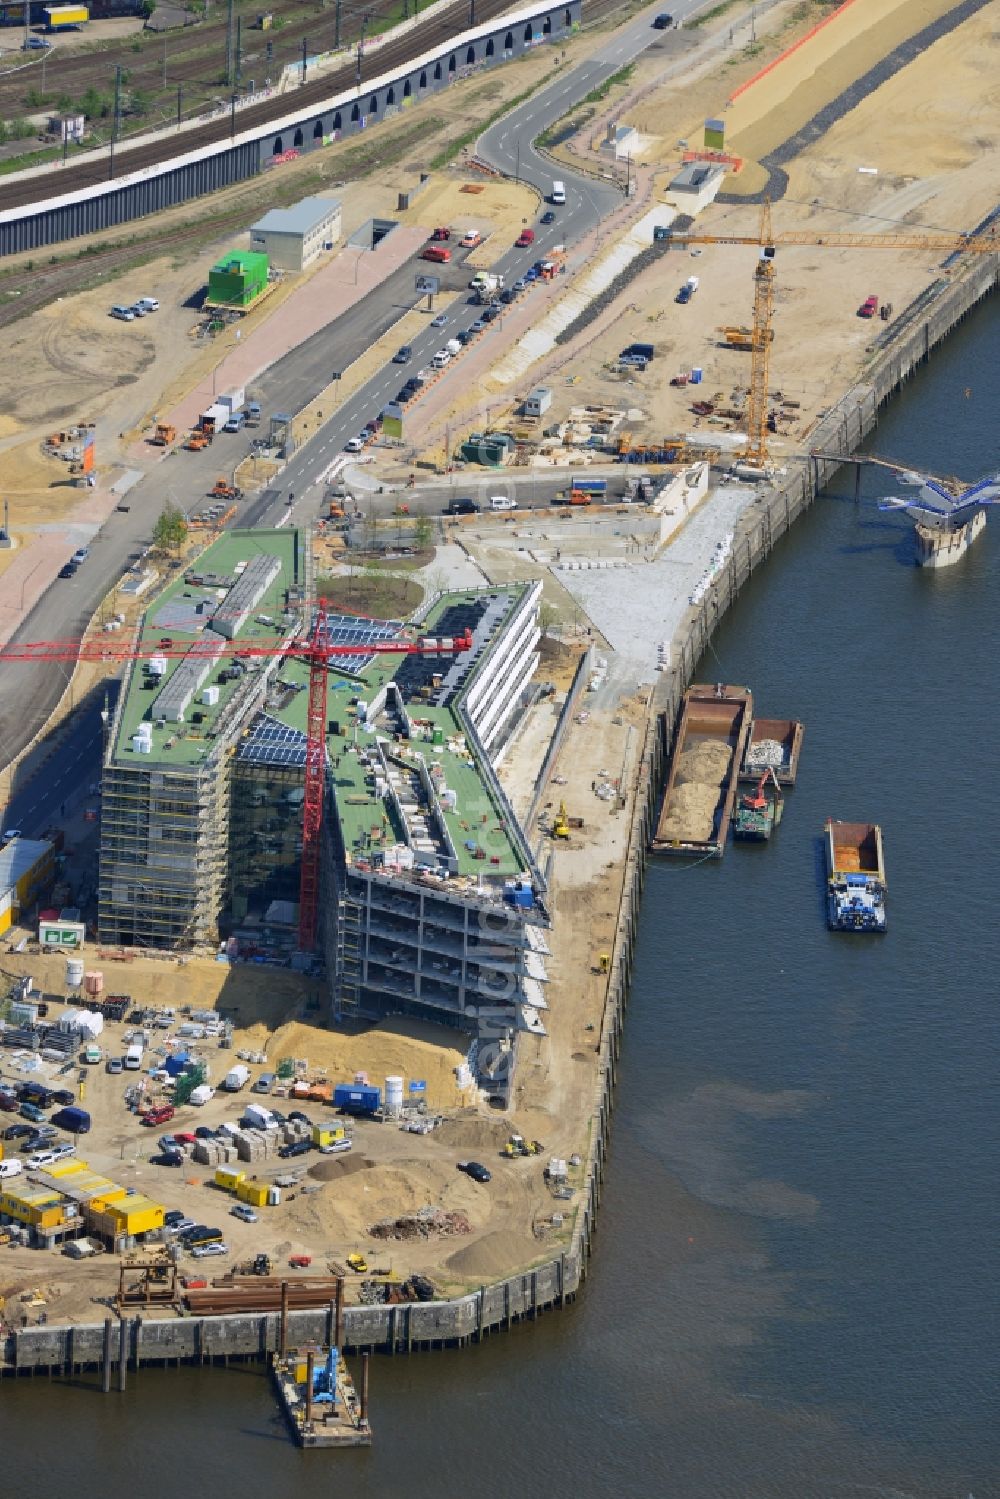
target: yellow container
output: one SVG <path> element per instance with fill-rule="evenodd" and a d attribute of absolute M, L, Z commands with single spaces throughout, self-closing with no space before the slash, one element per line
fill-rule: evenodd
<path fill-rule="evenodd" d="M 320 1147 L 334 1143 L 345 1138 L 346 1132 L 344 1127 L 313 1126 L 311 1134 L 312 1144 Z"/>
<path fill-rule="evenodd" d="M 243 1181 L 236 1187 L 236 1195 L 239 1200 L 253 1207 L 267 1206 L 268 1198 L 268 1188 L 266 1184 L 249 1181 Z"/>
<path fill-rule="evenodd" d="M 237 1191 L 239 1186 L 246 1178 L 246 1171 L 228 1167 L 217 1167 L 215 1172 L 214 1181 L 215 1185 L 223 1190 L 232 1192 Z"/>
<path fill-rule="evenodd" d="M 119 1202 L 112 1202 L 105 1205 L 105 1213 L 114 1220 L 118 1233 L 132 1235 L 148 1232 L 163 1227 L 165 1207 L 139 1194 L 133 1194 Z"/>
<path fill-rule="evenodd" d="M 90 1168 L 86 1162 L 75 1158 L 66 1158 L 53 1163 L 46 1169 L 46 1174 L 51 1177 L 62 1179 L 70 1178 L 84 1172 L 89 1172 Z"/>

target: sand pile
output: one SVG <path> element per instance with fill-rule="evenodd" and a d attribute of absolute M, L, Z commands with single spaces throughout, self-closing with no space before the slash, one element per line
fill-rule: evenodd
<path fill-rule="evenodd" d="M 436 1131 L 438 1142 L 451 1149 L 476 1149 L 499 1152 L 510 1136 L 510 1125 L 502 1121 L 470 1115 L 446 1120 Z"/>
<path fill-rule="evenodd" d="M 728 745 L 718 741 L 705 741 L 684 751 L 678 759 L 674 785 L 667 808 L 667 815 L 660 826 L 659 834 L 662 838 L 689 841 L 708 841 L 713 834 L 720 789 L 726 777 L 731 761 L 731 751 Z"/>
<path fill-rule="evenodd" d="M 374 1162 L 367 1157 L 350 1155 L 337 1158 L 325 1159 L 310 1167 L 307 1174 L 312 1178 L 319 1181 L 328 1181 L 342 1179 L 360 1172 L 374 1169 Z"/>

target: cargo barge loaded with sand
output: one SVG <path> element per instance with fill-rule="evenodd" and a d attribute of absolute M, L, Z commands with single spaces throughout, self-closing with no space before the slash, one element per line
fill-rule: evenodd
<path fill-rule="evenodd" d="M 653 851 L 663 854 L 720 858 L 724 852 L 737 791 L 739 771 L 743 765 L 752 724 L 752 694 L 747 687 L 694 685 L 685 693 L 672 762 L 657 826 L 651 845 Z"/>
<path fill-rule="evenodd" d="M 875 824 L 841 822 L 829 818 L 824 826 L 828 877 L 827 887 L 828 924 L 832 930 L 863 932 L 884 932 L 886 928 L 886 885 L 881 828 Z"/>

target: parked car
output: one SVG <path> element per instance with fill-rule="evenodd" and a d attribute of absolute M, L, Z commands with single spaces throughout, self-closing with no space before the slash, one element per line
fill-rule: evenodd
<path fill-rule="evenodd" d="M 155 1127 L 168 1122 L 174 1117 L 175 1111 L 172 1105 L 165 1104 L 149 1109 L 140 1122 L 147 1127 Z"/>
<path fill-rule="evenodd" d="M 162 1151 L 157 1155 L 150 1158 L 152 1164 L 178 1168 L 184 1164 L 184 1157 L 182 1152 L 174 1149 Z"/>
<path fill-rule="evenodd" d="M 346 1139 L 337 1140 L 319 1147 L 321 1153 L 326 1154 L 336 1154 L 349 1152 L 352 1148 L 352 1140 Z"/>
<path fill-rule="evenodd" d="M 213 1128 L 203 1125 L 196 1127 L 195 1134 L 198 1139 L 209 1139 L 214 1137 L 215 1132 Z"/>
<path fill-rule="evenodd" d="M 58 1089 L 51 1094 L 52 1102 L 62 1107 L 66 1107 L 74 1105 L 76 1101 L 76 1095 L 72 1091 L 65 1089 Z"/>
<path fill-rule="evenodd" d="M 31 1136 L 35 1133 L 29 1125 L 21 1123 L 15 1123 L 7 1127 L 3 1132 L 2 1138 L 6 1141 L 15 1140 L 19 1138 Z"/>
<path fill-rule="evenodd" d="M 366 439 L 359 436 L 348 439 L 344 446 L 344 451 L 350 453 L 359 453 L 363 451 L 366 446 Z"/>
<path fill-rule="evenodd" d="M 191 1252 L 193 1257 L 203 1257 L 222 1256 L 229 1253 L 229 1246 L 224 1241 L 214 1241 L 209 1243 L 192 1246 Z"/>
<path fill-rule="evenodd" d="M 458 1162 L 458 1169 L 463 1171 L 475 1181 L 482 1184 L 488 1183 L 491 1179 L 491 1173 L 485 1166 L 476 1161 Z"/>
<path fill-rule="evenodd" d="M 230 1214 L 235 1217 L 246 1223 L 255 1223 L 259 1221 L 258 1214 L 249 1205 L 242 1203 L 238 1203 L 230 1209 Z"/>
<path fill-rule="evenodd" d="M 57 1159 L 62 1159 L 74 1154 L 77 1148 L 74 1142 L 62 1141 L 52 1147 L 51 1153 Z"/>
<path fill-rule="evenodd" d="M 312 1127 L 312 1120 L 303 1112 L 299 1110 L 294 1110 L 289 1113 L 288 1118 L 289 1121 L 299 1121 Z"/>
<path fill-rule="evenodd" d="M 42 1169 L 47 1166 L 53 1164 L 58 1158 L 54 1150 L 42 1150 L 34 1153 L 28 1157 L 27 1164 L 28 1168 L 33 1170 Z"/>
<path fill-rule="evenodd" d="M 50 48 L 52 44 L 49 40 L 43 37 L 33 35 L 27 38 L 22 44 L 22 50 L 26 51 L 35 50 L 46 50 Z"/>
<path fill-rule="evenodd" d="M 186 1216 L 178 1213 L 176 1217 L 171 1213 L 172 1220 L 169 1226 L 174 1234 L 182 1237 L 188 1232 L 196 1226 L 193 1220 Z"/>
<path fill-rule="evenodd" d="M 176 1132 L 173 1137 L 175 1141 L 181 1144 L 195 1144 L 198 1136 L 194 1133 L 185 1131 L 183 1132 Z"/>
<path fill-rule="evenodd" d="M 285 1159 L 302 1155 L 309 1152 L 312 1148 L 311 1141 L 305 1140 L 301 1140 L 281 1147 L 278 1152 L 279 1157 Z"/>
<path fill-rule="evenodd" d="M 446 513 L 455 515 L 462 514 L 474 514 L 479 512 L 480 508 L 471 498 L 459 498 L 451 501 L 447 507 Z"/>
<path fill-rule="evenodd" d="M 5 1092 L 0 1092 L 0 1111 L 5 1111 L 12 1112 L 17 1110 L 18 1106 L 18 1101 L 15 1095 Z"/>
<path fill-rule="evenodd" d="M 479 316 L 470 326 L 470 333 L 478 333 L 484 330 L 487 325 L 483 318 Z"/>
<path fill-rule="evenodd" d="M 117 1074 L 122 1072 L 124 1065 L 121 1058 L 113 1057 L 109 1057 L 106 1064 L 106 1071 L 110 1074 Z"/>
<path fill-rule="evenodd" d="M 527 287 L 528 283 L 526 278 L 522 277 L 516 280 L 513 284 L 513 291 L 516 293 L 522 293 Z"/>
<path fill-rule="evenodd" d="M 164 1222 L 166 1226 L 176 1230 L 177 1226 L 185 1221 L 185 1214 L 180 1210 L 167 1210 L 164 1215 Z"/>

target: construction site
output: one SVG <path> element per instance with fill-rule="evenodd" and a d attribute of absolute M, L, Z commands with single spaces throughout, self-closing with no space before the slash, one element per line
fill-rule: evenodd
<path fill-rule="evenodd" d="M 128 1053 L 127 1031 L 151 1031 L 142 1093 L 123 1114 L 124 1078 L 99 1068 L 85 1079 L 95 1127 L 77 1149 L 97 1176 L 201 1224 L 221 1201 L 236 1277 L 227 1286 L 185 1287 L 160 1253 L 120 1290 L 128 1304 L 201 1315 L 280 1307 L 281 1281 L 301 1279 L 300 1309 L 319 1310 L 343 1281 L 352 1309 L 467 1293 L 520 1267 L 558 1264 L 595 1200 L 593 1089 L 607 1067 L 606 1027 L 629 939 L 623 913 L 649 838 L 659 713 L 671 719 L 719 613 L 815 490 L 808 450 L 822 439 L 833 453 L 861 438 L 885 397 L 916 363 L 930 292 L 969 306 L 986 293 L 998 181 L 994 155 L 970 144 L 959 112 L 939 121 L 931 172 L 922 121 L 905 140 L 892 110 L 874 134 L 877 90 L 778 166 L 771 159 L 806 104 L 788 102 L 830 63 L 834 101 L 879 51 L 950 10 L 921 0 L 919 17 L 881 0 L 862 27 L 857 4 L 789 47 L 787 5 L 760 17 L 760 54 L 738 60 L 726 109 L 716 69 L 726 27 L 707 28 L 710 48 L 684 80 L 662 54 L 645 59 L 607 108 L 549 149 L 568 164 L 600 151 L 611 116 L 666 144 L 636 155 L 639 196 L 503 314 L 502 326 L 463 349 L 459 380 L 437 379 L 405 410 L 401 438 L 376 435 L 330 500 L 325 477 L 309 490 L 329 525 L 233 530 L 254 490 L 229 470 L 192 533 L 202 541 L 145 596 L 134 642 L 92 632 L 82 663 L 124 670 L 103 748 L 99 824 L 75 830 L 67 865 L 97 859 L 95 927 L 87 933 L 86 966 L 168 1023 L 107 1022 L 106 1062 Z M 418 509 L 402 514 L 414 490 L 434 525 L 412 577 L 425 602 L 382 621 L 314 609 L 317 566 L 341 581 L 356 571 L 348 522 L 370 504 L 369 532 L 391 556 L 415 547 Z M 4 1253 L 9 1298 L 33 1294 L 53 1320 L 86 1321 L 121 1273 L 108 1255 L 46 1263 L 28 1236 Z M 84 999 L 24 905 L 8 961 L 57 1017 Z M 886 98 L 923 86 L 942 47 L 971 91 L 995 39 L 975 14 L 885 80 Z M 150 1164 L 138 1118 L 173 1105 L 164 1072 L 184 1050 L 211 1097 L 181 1104 L 178 1170 Z M 242 1128 L 246 1102 L 219 1085 L 235 1061 L 248 1072 L 239 1089 L 302 1102 L 308 1116 L 229 1144 L 217 1131 Z M 170 403 L 153 423 L 148 399 L 125 441 L 169 450 L 186 429 Z M 411 333 L 408 321 L 373 342 L 351 392 Z M 337 1086 L 378 1090 L 377 1109 L 345 1117 L 334 1107 Z M 692 204 L 683 170 L 715 164 L 711 198 Z M 73 1201 L 52 1179 L 27 1215 Z M 45 461 L 83 462 L 72 431 Z M 3 1060 L 22 1082 L 34 1070 L 15 1048 Z M 252 1225 L 229 1211 L 241 1202 L 259 1215 Z"/>

